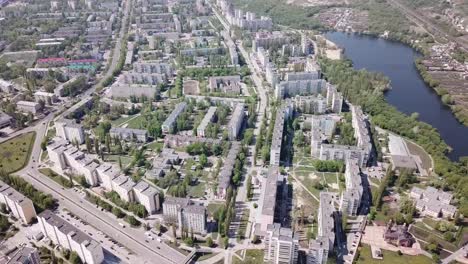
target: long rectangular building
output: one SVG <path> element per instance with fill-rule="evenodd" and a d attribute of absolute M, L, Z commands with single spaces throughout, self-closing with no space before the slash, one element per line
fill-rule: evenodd
<path fill-rule="evenodd" d="M 235 106 L 231 119 L 228 124 L 228 132 L 230 140 L 233 140 L 237 139 L 240 134 L 245 114 L 244 109 L 246 104 L 240 103 Z"/>
<path fill-rule="evenodd" d="M 182 102 L 178 104 L 177 104 L 174 109 L 164 122 L 162 125 L 162 131 L 165 133 L 170 133 L 173 128 L 178 117 L 185 109 L 187 105 L 187 103 L 186 102 Z"/>
<path fill-rule="evenodd" d="M 281 108 L 277 110 L 274 128 L 272 142 L 270 152 L 270 165 L 274 165 L 279 166 L 280 164 L 280 160 L 282 144 L 284 125 L 285 120 L 289 118 L 293 110 L 291 102 L 287 101 Z"/>
<path fill-rule="evenodd" d="M 66 249 L 76 252 L 82 261 L 83 263 L 94 264 L 98 264 L 104 262 L 104 254 L 101 245 L 86 234 L 50 211 L 47 210 L 38 215 L 38 220 L 40 224 L 41 230 L 45 236 L 51 240 L 54 244 Z"/>
<path fill-rule="evenodd" d="M 23 223 L 29 224 L 36 216 L 36 212 L 33 204 L 31 200 L 8 185 L 0 180 L 0 203 L 5 204 L 8 209 L 17 219 L 21 219 Z"/>
<path fill-rule="evenodd" d="M 197 128 L 197 136 L 201 137 L 205 137 L 205 131 L 209 123 L 213 121 L 214 118 L 216 113 L 217 107 L 210 107 L 202 120 Z"/>

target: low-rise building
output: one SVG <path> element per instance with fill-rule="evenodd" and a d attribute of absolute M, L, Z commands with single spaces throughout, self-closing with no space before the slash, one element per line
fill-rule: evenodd
<path fill-rule="evenodd" d="M 18 249 L 12 253 L 4 259 L 4 263 L 0 257 L 0 263 L 5 264 L 39 264 L 41 263 L 39 253 L 38 255 L 38 250 L 34 248 L 23 246 Z"/>
<path fill-rule="evenodd" d="M 34 95 L 36 102 L 42 101 L 50 105 L 51 104 L 57 101 L 57 97 L 56 96 L 54 93 L 50 93 L 41 91 L 38 91 L 34 93 Z"/>
<path fill-rule="evenodd" d="M 50 211 L 46 210 L 38 215 L 38 219 L 42 233 L 56 245 L 60 246 L 65 249 L 73 251 L 77 253 L 83 263 L 92 264 L 101 264 L 104 260 L 104 254 L 101 245 L 83 232 L 79 230 L 72 225 Z"/>
<path fill-rule="evenodd" d="M 293 231 L 289 228 L 283 228 L 280 224 L 276 223 L 268 225 L 265 238 L 265 251 L 264 258 L 265 262 L 269 263 L 282 264 L 292 264 L 297 263 L 298 258 L 299 242 L 297 235 L 293 234 Z"/>
<path fill-rule="evenodd" d="M 0 91 L 6 93 L 11 93 L 15 91 L 15 88 L 12 82 L 3 80 L 4 79 L 0 79 Z"/>
<path fill-rule="evenodd" d="M 36 102 L 24 101 L 18 101 L 16 105 L 18 110 L 22 112 L 28 112 L 34 114 L 35 114 L 41 110 L 41 108 L 40 104 Z"/>
<path fill-rule="evenodd" d="M 15 218 L 20 219 L 23 223 L 30 224 L 36 216 L 36 212 L 33 204 L 31 200 L 8 185 L 0 180 L 0 203 L 5 204 L 7 208 Z"/>
<path fill-rule="evenodd" d="M 405 225 L 407 224 L 401 225 L 396 225 L 390 220 L 385 229 L 385 231 L 383 235 L 384 240 L 389 243 L 396 246 L 411 247 L 416 242 L 412 235 L 408 232 L 408 226 Z"/>
<path fill-rule="evenodd" d="M 450 204 L 452 200 L 453 195 L 447 192 L 435 189 L 434 187 L 429 186 L 424 190 L 418 187 L 413 187 L 410 193 L 410 197 L 415 200 L 416 205 L 415 206 L 422 216 L 430 216 L 436 218 L 442 217 L 447 218 L 453 218 L 457 210 L 456 207 Z"/>
<path fill-rule="evenodd" d="M 148 132 L 145 130 L 138 129 L 124 128 L 117 127 L 113 127 L 110 129 L 110 133 L 111 137 L 117 137 L 123 140 L 128 141 L 146 142 L 148 138 Z"/>

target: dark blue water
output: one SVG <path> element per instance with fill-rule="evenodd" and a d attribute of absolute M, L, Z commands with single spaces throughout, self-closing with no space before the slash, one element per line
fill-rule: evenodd
<path fill-rule="evenodd" d="M 389 103 L 393 105 L 399 110 L 407 114 L 418 112 L 420 120 L 430 124 L 438 130 L 442 138 L 453 150 L 448 156 L 453 160 L 457 160 L 461 156 L 468 156 L 468 127 L 458 122 L 448 107 L 443 104 L 438 96 L 433 89 L 426 85 L 420 76 L 414 64 L 414 59 L 420 55 L 411 48 L 403 44 L 369 36 L 354 34 L 348 34 L 340 32 L 326 33 L 326 37 L 341 47 L 345 48 L 345 53 L 346 57 L 352 60 L 353 64 L 356 69 L 364 69 L 375 72 L 380 72 L 387 76 L 391 81 L 392 90 L 386 92 L 386 98 Z"/>

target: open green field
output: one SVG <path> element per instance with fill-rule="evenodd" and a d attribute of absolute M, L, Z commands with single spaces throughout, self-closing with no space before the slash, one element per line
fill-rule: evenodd
<path fill-rule="evenodd" d="M 23 168 L 27 163 L 29 159 L 32 149 L 36 135 L 35 132 L 28 132 L 30 133 L 23 134 L 6 141 L 0 144 L 0 169 L 7 173 L 11 173 L 19 170 Z"/>
<path fill-rule="evenodd" d="M 421 255 L 415 256 L 403 255 L 399 256 L 397 252 L 388 251 L 386 250 L 382 250 L 383 256 L 383 260 L 373 259 L 371 253 L 370 246 L 366 245 L 360 247 L 360 251 L 359 258 L 354 262 L 357 264 L 391 264 L 402 263 L 421 264 L 425 264 L 434 263 L 431 259 L 425 256 Z"/>
<path fill-rule="evenodd" d="M 232 259 L 232 263 L 235 264 L 242 264 L 240 263 L 246 264 L 263 263 L 264 251 L 262 250 L 256 249 L 252 249 L 250 250 L 246 250 L 245 258 L 244 260 L 240 260 L 240 259 L 234 256 Z M 241 251 L 238 251 L 237 254 L 240 255 Z"/>

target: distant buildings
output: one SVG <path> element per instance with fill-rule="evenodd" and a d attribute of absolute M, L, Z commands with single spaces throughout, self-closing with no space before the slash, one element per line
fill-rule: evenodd
<path fill-rule="evenodd" d="M 192 232 L 196 233 L 205 234 L 206 232 L 206 210 L 204 206 L 200 205 L 195 205 L 190 199 L 186 198 L 169 197 L 165 197 L 165 200 L 163 204 L 163 214 L 167 222 L 176 222 L 180 232 Z"/>
<path fill-rule="evenodd" d="M 411 188 L 410 197 L 415 200 L 416 204 L 416 208 L 422 216 L 430 216 L 436 218 L 442 217 L 447 218 L 453 218 L 457 210 L 455 206 L 450 205 L 453 195 L 447 192 L 442 191 L 429 186 L 424 190 L 420 188 L 416 187 Z"/>
<path fill-rule="evenodd" d="M 235 140 L 239 137 L 243 123 L 245 114 L 244 110 L 245 106 L 243 103 L 238 103 L 235 107 L 230 121 L 229 122 L 227 127 L 228 131 L 229 139 L 231 140 Z"/>
<path fill-rule="evenodd" d="M 182 102 L 178 104 L 177 104 L 171 113 L 167 118 L 162 125 L 162 131 L 165 133 L 171 133 L 174 128 L 175 123 L 178 117 L 185 109 L 187 105 L 187 103 L 186 102 Z"/>
<path fill-rule="evenodd" d="M 63 139 L 72 142 L 76 142 L 80 144 L 84 143 L 85 139 L 83 126 L 80 124 L 76 124 L 75 120 L 65 119 L 60 119 L 55 122 L 55 126 L 57 135 Z"/>
<path fill-rule="evenodd" d="M 266 263 L 285 264 L 289 263 L 292 264 L 297 263 L 298 258 L 299 242 L 297 235 L 294 235 L 292 230 L 289 228 L 283 228 L 280 224 L 276 223 L 268 225 L 265 238 L 264 240 L 265 244 L 265 250 L 264 259 Z"/>
<path fill-rule="evenodd" d="M 222 0 L 217 0 L 217 4 L 220 8 L 225 16 L 227 20 L 232 26 L 236 26 L 246 30 L 253 31 L 257 31 L 263 29 L 267 30 L 271 30 L 273 26 L 273 22 L 272 22 L 271 18 L 262 16 L 259 18 L 256 17 L 255 13 L 249 12 L 245 12 L 239 9 L 235 9 L 230 1 Z"/>
<path fill-rule="evenodd" d="M 279 48 L 284 44 L 288 43 L 290 39 L 286 36 L 285 36 L 283 32 L 279 31 L 267 32 L 263 31 L 261 32 L 257 32 L 255 33 L 255 37 L 252 41 L 252 49 L 256 51 L 258 47 L 263 47 L 261 48 L 267 49 L 271 47 L 275 47 Z"/>
<path fill-rule="evenodd" d="M 110 133 L 111 137 L 117 137 L 123 140 L 128 141 L 146 142 L 148 139 L 148 132 L 145 130 L 137 129 L 123 128 L 117 127 L 113 127 L 110 129 Z"/>
<path fill-rule="evenodd" d="M 237 76 L 227 76 L 209 77 L 208 82 L 209 83 L 208 87 L 211 93 L 212 92 L 221 92 L 225 94 L 233 94 L 237 95 L 241 93 L 241 83 L 240 76 L 236 75 Z"/>
<path fill-rule="evenodd" d="M 0 203 L 5 204 L 8 210 L 15 218 L 20 219 L 23 223 L 28 224 L 32 222 L 36 217 L 36 212 L 33 204 L 31 200 L 8 185 L 0 180 Z"/>
<path fill-rule="evenodd" d="M 104 254 L 101 245 L 86 234 L 50 211 L 47 210 L 38 215 L 38 219 L 42 233 L 56 245 L 58 245 L 65 249 L 73 251 L 77 253 L 83 263 L 94 264 L 101 264 L 104 260 Z"/>

